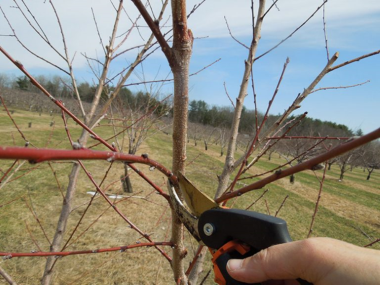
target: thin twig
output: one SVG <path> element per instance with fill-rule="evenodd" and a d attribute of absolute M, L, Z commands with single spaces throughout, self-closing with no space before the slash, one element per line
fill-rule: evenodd
<path fill-rule="evenodd" d="M 268 106 L 266 112 L 259 128 L 246 154 L 243 160 L 236 163 L 234 164 L 241 163 L 240 169 L 239 170 L 230 186 L 230 191 L 233 191 L 236 183 L 243 171 L 245 166 L 245 163 L 250 155 L 252 154 L 259 139 L 259 135 L 264 126 L 267 119 L 268 119 L 268 115 L 274 100 L 277 94 L 281 83 L 285 73 L 287 66 L 289 63 L 289 59 L 288 57 L 283 67 L 283 69 L 277 84 L 276 88 L 272 97 L 268 104 Z"/>
<path fill-rule="evenodd" d="M 25 203 L 28 208 L 33 216 L 34 216 L 34 218 L 38 224 L 49 245 L 51 245 L 51 242 L 39 218 L 38 217 L 36 212 L 33 206 L 34 205 L 29 205 L 29 204 L 25 199 Z M 33 200 L 29 199 L 31 203 L 33 202 L 31 201 Z"/>
<path fill-rule="evenodd" d="M 229 95 L 226 85 L 225 81 L 223 85 L 224 85 L 225 92 L 233 107 L 235 110 L 235 105 L 232 100 L 230 96 Z"/>
<path fill-rule="evenodd" d="M 50 99 L 62 110 L 67 114 L 76 122 L 83 128 L 91 134 L 93 139 L 97 140 L 103 144 L 108 148 L 113 151 L 115 150 L 113 146 L 112 146 L 100 137 L 88 127 L 70 111 L 65 107 L 63 103 L 52 96 L 34 77 L 25 69 L 23 65 L 15 60 L 0 46 L 0 51 L 13 63 L 30 79 L 33 85 L 34 85 L 40 90 Z"/>
<path fill-rule="evenodd" d="M 141 247 L 148 247 L 169 246 L 173 246 L 173 243 L 169 242 L 150 242 L 144 243 L 138 242 L 138 243 L 130 245 L 115 247 L 109 248 L 105 248 L 90 250 L 73 251 L 61 252 L 22 252 L 18 253 L 10 252 L 0 252 L 0 256 L 3 256 L 4 259 L 9 259 L 19 257 L 35 257 L 40 256 L 38 257 L 45 256 L 65 256 L 85 254 L 112 252 L 115 251 L 123 252 L 130 249 Z"/>
<path fill-rule="evenodd" d="M 276 137 L 269 137 L 264 140 L 287 140 L 302 139 L 317 140 L 315 139 L 322 140 L 339 140 L 337 141 L 343 140 L 347 140 L 351 138 L 352 137 L 332 137 L 326 136 L 328 137 L 314 136 L 284 136 L 278 137 L 274 136 Z"/>
<path fill-rule="evenodd" d="M 306 117 L 307 113 L 306 111 L 304 114 L 287 122 L 283 127 L 279 128 L 276 134 L 282 131 L 287 125 L 292 124 L 287 129 L 282 135 L 281 137 L 271 144 L 269 144 L 269 141 L 265 144 L 262 151 L 246 166 L 242 173 L 243 174 L 251 168 L 254 164 L 258 162 L 261 157 L 263 156 L 273 147 L 280 141 L 280 138 L 285 137 L 287 133 L 288 133 L 296 126 Z M 239 178 L 239 180 L 243 180 L 245 178 Z M 273 169 L 269 172 L 276 170 L 277 169 Z M 261 176 L 263 174 L 261 174 L 257 176 Z"/>
<path fill-rule="evenodd" d="M 191 10 L 187 16 L 188 19 L 202 4 L 207 0 L 204 0 L 198 4 L 194 5 L 193 9 Z"/>
<path fill-rule="evenodd" d="M 248 210 L 254 205 L 262 198 L 263 198 L 263 196 L 270 190 L 266 189 L 259 198 L 258 198 L 247 207 L 246 210 Z"/>
<path fill-rule="evenodd" d="M 326 174 L 327 166 L 327 162 L 325 162 L 323 175 L 321 180 L 320 182 L 320 186 L 316 203 L 315 204 L 314 212 L 312 216 L 312 219 L 310 225 L 309 231 L 307 237 L 308 238 L 310 237 L 313 231 L 313 227 L 318 210 L 319 205 L 322 193 L 324 182 Z"/>
<path fill-rule="evenodd" d="M 224 16 L 225 22 L 227 26 L 230 36 L 239 44 L 245 48 L 249 50 L 249 47 L 247 46 L 243 43 L 236 39 L 233 35 L 229 26 L 226 16 Z"/>
<path fill-rule="evenodd" d="M 354 59 L 347 61 L 343 63 L 329 68 L 327 72 L 330 72 L 342 67 L 350 64 L 361 60 L 371 56 L 376 55 L 380 53 L 380 50 L 377 50 L 377 51 L 363 55 Z"/>
<path fill-rule="evenodd" d="M 264 199 L 267 211 L 268 215 L 271 215 L 268 203 L 266 199 Z"/>
<path fill-rule="evenodd" d="M 273 1 L 272 5 L 270 6 L 263 16 L 264 18 L 274 6 L 275 7 L 276 7 L 278 11 L 280 11 L 276 4 L 277 4 L 278 0 L 274 0 L 276 1 Z"/>
<path fill-rule="evenodd" d="M 17 124 L 11 115 L 5 103 L 3 98 L 2 97 L 1 95 L 0 98 L 2 104 L 4 108 L 7 113 L 8 116 L 11 120 L 13 124 L 21 136 L 28 145 L 30 144 L 29 140 L 27 140 L 25 136 L 18 126 Z M 31 144 L 32 146 L 34 145 L 32 144 Z"/>
<path fill-rule="evenodd" d="M 367 81 L 360 83 L 352 85 L 347 86 L 331 87 L 323 87 L 316 89 L 314 89 L 314 90 L 310 92 L 310 94 L 315 92 L 323 90 L 340 89 L 344 89 L 351 88 L 359 86 L 366 84 L 370 82 L 370 80 L 367 80 Z"/>
<path fill-rule="evenodd" d="M 323 28 L 325 41 L 325 45 L 327 57 L 327 61 L 329 61 L 330 55 L 329 56 L 328 40 L 326 26 L 325 4 L 323 7 Z"/>
<path fill-rule="evenodd" d="M 379 238 L 374 241 L 364 246 L 365 247 L 370 247 L 375 244 L 379 242 L 380 242 L 380 238 Z"/>
<path fill-rule="evenodd" d="M 232 192 L 224 194 L 220 197 L 214 200 L 218 203 L 220 203 L 237 196 L 239 196 L 250 191 L 263 188 L 266 185 L 272 182 L 288 176 L 308 169 L 312 169 L 314 166 L 354 149 L 376 139 L 380 138 L 380 127 L 372 132 L 358 138 L 352 140 L 336 147 L 328 151 L 309 160 L 284 170 L 275 173 L 261 180 L 242 188 Z"/>
<path fill-rule="evenodd" d="M 144 238 L 150 242 L 151 243 L 153 242 L 149 235 L 143 232 L 120 211 L 105 194 L 103 190 L 99 187 L 92 176 L 87 170 L 81 161 L 78 161 L 81 167 L 84 171 L 89 179 L 96 188 L 98 193 L 99 193 L 114 210 L 130 227 L 132 229 L 138 233 Z M 170 262 L 172 260 L 162 249 L 155 245 L 154 247 Z"/>
<path fill-rule="evenodd" d="M 299 26 L 289 35 L 273 47 L 267 51 L 255 58 L 255 61 L 266 55 L 278 47 L 291 37 L 305 25 L 310 19 L 314 17 L 314 16 L 325 4 L 328 0 L 324 0 L 323 4 L 316 9 L 312 15 L 308 18 Z"/>
<path fill-rule="evenodd" d="M 282 202 L 280 206 L 276 212 L 275 215 L 276 218 L 277 216 L 284 205 L 289 196 L 290 195 L 287 195 Z"/>
<path fill-rule="evenodd" d="M 171 79 L 167 79 L 153 80 L 140 82 L 125 84 L 124 83 L 123 87 L 134 86 L 138 85 L 156 83 L 169 82 L 173 82 L 174 80 L 174 78 L 169 78 Z M 189 77 L 195 76 L 196 75 L 208 68 L 210 67 L 221 60 L 221 58 L 218 59 L 211 63 L 199 70 L 189 75 Z"/>

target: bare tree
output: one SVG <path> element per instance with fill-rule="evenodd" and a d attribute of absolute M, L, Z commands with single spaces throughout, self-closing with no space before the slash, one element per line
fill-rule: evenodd
<path fill-rule="evenodd" d="M 169 105 L 165 102 L 168 98 L 160 100 L 158 91 L 154 92 L 148 92 L 145 94 L 140 93 L 136 95 L 133 102 L 126 102 L 119 98 L 116 105 L 115 103 L 115 108 L 119 116 L 115 118 L 109 118 L 112 123 L 115 135 L 118 135 L 126 133 L 128 139 L 127 146 L 128 154 L 134 155 L 145 140 L 150 136 L 154 135 L 157 131 L 161 131 L 169 126 L 161 124 L 159 124 L 160 119 L 170 111 Z M 128 163 L 124 163 L 124 174 L 121 178 L 123 186 L 124 192 L 131 193 L 133 192 Z M 120 143 L 116 136 L 116 143 L 119 149 L 125 149 L 124 144 L 124 136 Z M 115 124 L 121 122 L 122 131 L 119 131 L 120 127 Z M 120 116 L 123 119 L 119 119 Z"/>
<path fill-rule="evenodd" d="M 377 142 L 373 142 L 364 147 L 364 156 L 363 154 L 361 163 L 363 163 L 363 167 L 368 170 L 368 174 L 366 180 L 370 180 L 372 172 L 376 169 L 380 169 L 380 144 Z"/>
<path fill-rule="evenodd" d="M 344 178 L 344 174 L 350 169 L 349 166 L 354 165 L 362 156 L 362 150 L 358 149 L 357 148 L 356 150 L 346 153 L 338 157 L 338 161 L 337 163 L 339 166 L 340 170 L 340 174 L 339 181 L 342 181 Z"/>
<path fill-rule="evenodd" d="M 29 49 L 18 36 L 17 31 L 14 30 L 10 21 L 6 18 L 13 33 L 13 35 L 24 48 L 34 56 L 39 58 L 59 69 L 71 77 L 71 87 L 75 95 L 81 110 L 81 114 L 84 122 L 80 124 L 85 128 L 75 144 L 73 143 L 73 149 L 85 147 L 91 134 L 93 139 L 98 140 L 103 143 L 110 149 L 115 152 L 116 148 L 102 140 L 90 130 L 104 117 L 105 112 L 112 101 L 116 96 L 137 65 L 141 62 L 143 56 L 152 43 L 153 35 L 148 39 L 143 49 L 138 55 L 135 61 L 129 68 L 122 71 L 117 85 L 112 94 L 104 105 L 102 110 L 98 110 L 99 105 L 103 91 L 107 91 L 109 79 L 109 71 L 111 63 L 116 57 L 125 52 L 123 45 L 132 30 L 135 26 L 134 22 L 128 32 L 126 32 L 122 38 L 118 40 L 118 28 L 120 21 L 120 17 L 124 13 L 123 2 L 120 1 L 118 7 L 115 7 L 114 23 L 111 35 L 107 44 L 103 44 L 103 40 L 100 36 L 100 41 L 103 45 L 104 58 L 103 62 L 97 59 L 86 57 L 92 69 L 95 65 L 100 65 L 100 72 L 95 75 L 98 80 L 97 86 L 94 92 L 91 107 L 87 113 L 83 107 L 82 100 L 77 87 L 78 85 L 74 76 L 73 61 L 75 57 L 69 54 L 63 27 L 60 21 L 59 14 L 51 0 L 49 2 L 60 28 L 57 32 L 62 35 L 62 40 L 64 44 L 63 51 L 59 51 L 51 42 L 39 23 L 27 5 L 23 1 L 24 7 L 15 1 L 16 6 L 39 38 L 63 59 L 66 64 L 66 69 L 62 68 Z M 56 231 L 50 250 L 54 252 L 61 250 L 64 235 L 71 210 L 81 164 L 75 163 L 70 174 L 70 178 Z M 46 264 L 45 271 L 41 284 L 50 284 L 52 279 L 53 268 L 57 261 L 54 257 L 49 257 Z M 53 98 L 52 95 L 24 70 L 21 64 L 15 62 L 24 72 L 32 82 L 36 86 L 55 102 L 58 106 L 62 108 L 63 104 Z M 167 4 L 165 4 L 158 18 L 160 20 Z M 95 23 L 96 25 L 96 17 L 94 16 Z M 29 19 L 32 18 L 34 22 Z"/>
<path fill-rule="evenodd" d="M 4 49 L 0 49 L 30 80 L 62 110 L 64 123 L 68 114 L 84 129 L 76 143 L 68 131 L 67 135 L 74 150 L 66 158 L 76 160 L 70 174 L 70 178 L 54 240 L 51 246 L 51 253 L 57 256 L 65 247 L 62 242 L 70 212 L 80 169 L 82 169 L 98 191 L 121 218 L 147 242 L 144 246 L 151 246 L 158 250 L 170 263 L 173 273 L 173 279 L 178 284 L 196 284 L 202 264 L 205 249 L 199 247 L 188 270 L 185 262 L 186 254 L 184 228 L 180 217 L 171 208 L 171 233 L 170 242 L 154 243 L 149 234 L 142 231 L 119 211 L 116 205 L 109 200 L 100 186 L 85 168 L 80 159 L 92 159 L 89 154 L 95 154 L 86 148 L 89 138 L 106 146 L 111 151 L 96 152 L 97 158 L 111 161 L 118 160 L 129 163 L 133 167 L 133 163 L 147 164 L 158 169 L 175 185 L 177 174 L 185 172 L 187 154 L 186 150 L 188 125 L 189 70 L 194 38 L 187 21 L 188 15 L 193 13 L 200 5 L 196 6 L 189 14 L 185 0 L 173 0 L 171 8 L 172 32 L 165 35 L 161 24 L 162 13 L 168 2 L 163 3 L 161 13 L 157 18 L 149 1 L 145 4 L 138 0 L 132 1 L 152 33 L 151 37 L 146 41 L 133 64 L 119 73 L 118 83 L 110 93 L 110 63 L 126 50 L 120 51 L 127 36 L 121 40 L 117 37 L 120 18 L 123 13 L 123 1 L 119 1 L 115 11 L 115 17 L 113 29 L 107 44 L 101 44 L 104 54 L 102 60 L 86 57 L 94 71 L 93 64 L 100 67 L 100 72 L 95 74 L 98 80 L 90 109 L 87 113 L 81 102 L 72 64 L 73 57 L 69 57 L 66 44 L 62 55 L 68 67 L 62 71 L 71 76 L 71 86 L 80 106 L 83 122 L 71 113 L 60 101 L 56 99 L 27 72 L 23 65 L 12 58 Z M 327 74 L 356 61 L 378 54 L 380 50 L 338 65 L 334 65 L 339 55 L 328 56 L 328 60 L 325 66 L 302 92 L 296 96 L 293 103 L 280 115 L 276 121 L 269 124 L 268 116 L 284 77 L 289 61 L 285 61 L 283 68 L 279 73 L 277 86 L 274 86 L 273 95 L 261 120 L 257 120 L 259 111 L 255 110 L 254 135 L 243 155 L 237 157 L 237 148 L 240 122 L 250 82 L 254 90 L 254 77 L 251 69 L 258 59 L 268 54 L 288 39 L 321 9 L 326 1 L 290 35 L 273 48 L 260 56 L 256 55 L 261 37 L 261 31 L 267 15 L 275 7 L 277 0 L 267 7 L 265 0 L 259 0 L 257 14 L 251 1 L 253 39 L 247 49 L 247 56 L 243 67 L 244 71 L 239 92 L 237 92 L 232 125 L 228 135 L 223 129 L 220 133 L 220 143 L 228 139 L 225 163 L 223 169 L 218 177 L 218 186 L 215 192 L 215 201 L 224 204 L 229 200 L 254 190 L 259 189 L 272 182 L 305 170 L 313 169 L 319 164 L 380 137 L 380 129 L 325 152 L 304 160 L 298 164 L 288 168 L 275 170 L 265 178 L 237 189 L 238 180 L 277 143 L 284 139 L 297 122 L 286 120 L 312 92 L 317 91 L 316 86 Z M 111 143 L 97 135 L 92 129 L 102 120 L 132 72 L 156 39 L 171 69 L 174 83 L 172 157 L 171 171 L 146 156 L 139 157 L 122 153 Z M 26 158 L 33 162 L 56 159 L 53 154 L 63 154 L 58 151 L 51 152 L 53 156 L 49 156 L 38 150 L 15 151 L 9 148 L 7 153 L 1 148 L 0 157 L 17 159 Z M 51 284 L 54 265 L 58 259 L 50 255 L 47 261 L 42 283 Z M 163 197 L 170 202 L 168 195 L 158 186 L 150 181 L 142 172 L 133 169 L 142 177 Z M 171 258 L 158 246 L 164 245 L 173 247 Z M 130 127 L 130 141 L 136 141 L 136 129 Z M 51 45 L 46 36 L 35 31 L 47 44 Z M 108 95 L 100 109 L 100 104 L 104 94 Z M 136 19 L 132 24 L 133 29 L 138 27 Z M 48 2 L 55 11 L 52 1 Z M 309 151 L 315 150 L 315 143 Z M 147 109 L 145 113 L 137 116 L 146 116 Z M 130 144 L 132 149 L 137 145 Z M 60 23 L 58 15 L 56 22 Z M 11 35 L 17 39 L 17 34 Z M 136 122 L 136 117 L 131 120 Z M 182 193 L 177 193 L 180 198 Z"/>

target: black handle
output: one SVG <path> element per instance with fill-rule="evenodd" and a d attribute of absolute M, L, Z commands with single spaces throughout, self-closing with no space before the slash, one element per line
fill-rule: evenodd
<path fill-rule="evenodd" d="M 199 233 L 202 240 L 208 248 L 219 249 L 232 240 L 237 240 L 242 243 L 249 245 L 250 249 L 247 253 L 241 254 L 234 250 L 221 254 L 215 262 L 228 285 L 238 285 L 247 284 L 235 280 L 227 274 L 226 266 L 229 259 L 240 259 L 245 258 L 273 245 L 284 243 L 292 241 L 288 232 L 286 222 L 282 219 L 255 212 L 235 209 L 213 209 L 204 212 L 199 219 L 198 228 Z M 297 279 L 301 285 L 313 285 L 304 280 Z"/>

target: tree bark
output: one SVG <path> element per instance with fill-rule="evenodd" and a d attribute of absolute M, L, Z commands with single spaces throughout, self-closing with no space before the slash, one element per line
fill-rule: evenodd
<path fill-rule="evenodd" d="M 128 169 L 128 164 L 125 163 L 124 166 L 124 176 L 122 176 L 122 180 L 123 190 L 125 193 L 133 193 L 133 190 L 129 174 Z"/>
<path fill-rule="evenodd" d="M 75 194 L 77 181 L 80 170 L 80 165 L 76 163 L 73 167 L 69 178 L 69 182 L 63 204 L 57 227 L 51 247 L 49 251 L 58 251 L 62 250 L 61 247 L 72 206 L 72 201 Z M 113 32 L 108 46 L 106 49 L 105 59 L 102 72 L 94 97 L 90 110 L 85 116 L 84 120 L 86 125 L 91 129 L 91 121 L 94 120 L 96 111 L 99 105 L 101 96 L 107 76 L 113 53 L 114 42 L 116 37 L 120 14 L 124 3 L 120 2 L 116 16 Z M 53 275 L 53 268 L 56 260 L 54 256 L 48 258 L 45 267 L 44 273 L 41 284 L 46 285 L 50 285 Z M 84 147 L 88 141 L 89 133 L 85 130 L 83 130 L 78 142 Z"/>
<path fill-rule="evenodd" d="M 234 116 L 230 133 L 229 141 L 227 149 L 226 158 L 223 171 L 220 176 L 219 181 L 218 188 L 215 195 L 215 199 L 221 196 L 227 187 L 229 182 L 230 176 L 235 169 L 235 153 L 238 133 L 242 110 L 243 110 L 244 100 L 247 94 L 247 91 L 252 68 L 258 45 L 261 35 L 261 29 L 264 15 L 265 11 L 265 0 L 260 0 L 258 16 L 254 30 L 254 37 L 251 44 L 248 57 L 245 63 L 245 68 L 240 88 L 238 97 L 236 100 L 236 106 L 234 112 Z"/>
<path fill-rule="evenodd" d="M 80 165 L 77 163 L 75 163 L 71 171 L 69 178 L 69 183 L 67 188 L 65 197 L 63 201 L 62 209 L 60 215 L 53 241 L 50 248 L 50 252 L 57 252 L 61 250 L 62 243 L 66 229 L 68 219 L 71 211 L 72 199 L 74 198 L 78 176 L 80 171 Z M 55 263 L 56 259 L 54 256 L 49 256 L 47 260 L 45 267 L 44 274 L 42 279 L 41 284 L 46 285 L 51 284 L 52 279 L 53 275 L 53 267 Z"/>
<path fill-rule="evenodd" d="M 173 20 L 173 37 L 172 58 L 169 62 L 173 73 L 174 81 L 174 96 L 173 119 L 173 145 L 172 168 L 174 175 L 185 171 L 187 136 L 188 110 L 188 100 L 189 67 L 192 50 L 193 38 L 191 31 L 187 28 L 186 0 L 171 0 Z M 176 245 L 173 250 L 172 268 L 174 275 L 174 279 L 177 284 L 186 284 L 188 283 L 184 268 L 184 259 L 186 255 L 186 250 L 183 243 L 183 225 L 179 220 L 174 211 L 172 214 L 172 242 Z M 181 199 L 181 193 L 178 193 Z"/>

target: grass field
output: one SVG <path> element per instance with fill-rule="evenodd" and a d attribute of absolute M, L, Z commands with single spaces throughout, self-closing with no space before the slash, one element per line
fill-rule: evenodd
<path fill-rule="evenodd" d="M 0 252 L 11 252 L 49 251 L 49 246 L 54 234 L 62 203 L 62 198 L 73 162 L 56 162 L 35 164 L 19 161 L 0 185 Z M 370 180 L 366 180 L 367 173 L 358 167 L 346 173 L 344 180 L 339 182 L 339 170 L 335 165 L 327 172 L 317 216 L 313 228 L 312 236 L 326 236 L 340 239 L 359 245 L 365 245 L 380 237 L 380 172 L 375 170 Z M 170 264 L 154 248 L 141 248 L 119 252 L 71 256 L 57 259 L 54 284 L 172 284 Z M 238 208 L 246 208 L 267 190 L 263 198 L 252 206 L 251 210 L 274 215 L 288 195 L 285 203 L 278 215 L 286 220 L 293 239 L 301 239 L 307 236 L 318 196 L 322 171 L 296 174 L 295 184 L 291 184 L 288 178 L 278 181 L 262 189 L 251 192 L 231 202 Z M 124 194 L 125 199 L 115 200 L 119 209 L 144 232 L 149 234 L 155 241 L 168 241 L 170 237 L 170 211 L 165 200 L 135 174 L 131 177 L 134 188 L 134 195 L 126 196 L 122 191 L 120 178 L 123 174 L 123 166 L 120 162 L 112 164 L 101 161 L 85 161 L 86 167 L 98 184 L 104 178 L 108 168 L 111 167 L 102 186 L 108 194 Z M 101 197 L 96 197 L 66 250 L 96 249 L 127 245 L 142 241 L 141 237 L 125 223 Z M 12 116 L 25 137 L 31 143 L 28 147 L 70 149 L 61 117 L 15 110 Z M 195 146 L 190 142 L 188 149 L 187 177 L 204 192 L 212 197 L 216 187 L 217 176 L 221 171 L 225 157 L 220 157 L 220 147 L 212 144 L 206 152 L 201 145 Z M 44 269 L 45 257 L 3 259 L 0 264 L 19 284 L 38 284 Z M 148 153 L 149 157 L 170 168 L 171 163 L 171 136 L 163 133 L 157 133 L 145 141 L 137 154 Z M 92 196 L 86 192 L 96 190 L 82 170 L 78 183 L 74 207 L 67 230 L 69 235 L 79 222 Z M 25 142 L 3 109 L 0 113 L 0 146 L 24 146 Z M 256 174 L 270 169 L 286 161 L 274 154 L 269 162 L 266 156 L 252 168 L 251 173 Z M 158 171 L 150 171 L 148 166 L 137 167 L 165 190 L 166 180 Z M 198 244 L 185 233 L 189 262 Z M 68 127 L 73 138 L 77 138 L 82 130 L 70 119 Z M 94 129 L 104 138 L 112 136 L 112 129 L 104 126 Z M 6 172 L 14 161 L 4 160 L 0 162 L 0 177 Z M 202 278 L 211 267 L 211 262 L 207 261 Z M 205 284 L 214 284 L 210 275 Z M 373 248 L 380 249 L 378 242 Z M 0 284 L 7 283 L 0 279 Z"/>

